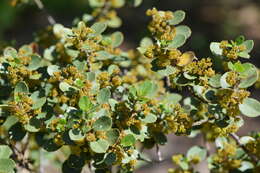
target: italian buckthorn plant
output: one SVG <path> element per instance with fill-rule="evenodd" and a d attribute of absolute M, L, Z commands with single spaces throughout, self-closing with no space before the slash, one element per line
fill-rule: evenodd
<path fill-rule="evenodd" d="M 169 169 L 168 173 L 197 173 L 196 165 L 207 161 L 209 171 L 213 173 L 255 173 L 260 172 L 260 132 L 253 132 L 245 136 L 238 136 L 237 131 L 245 124 L 244 117 L 254 118 L 260 116 L 260 102 L 251 96 L 249 88 L 259 85 L 259 71 L 257 67 L 247 61 L 255 43 L 241 35 L 233 40 L 213 42 L 208 46 L 212 53 L 205 57 L 197 57 L 194 51 L 180 49 L 191 36 L 191 29 L 187 26 L 181 24 L 185 17 L 185 12 L 181 10 L 173 11 L 161 11 L 155 8 L 147 9 L 146 14 L 150 21 L 147 27 L 149 34 L 140 41 L 140 45 L 135 49 L 125 50 L 120 47 L 124 40 L 124 35 L 119 31 L 115 31 L 107 28 L 118 28 L 123 21 L 117 16 L 116 10 L 124 6 L 137 6 L 141 4 L 141 0 L 88 0 L 91 13 L 87 13 L 73 21 L 72 27 L 67 27 L 56 22 L 50 15 L 46 16 L 50 24 L 36 34 L 33 41 L 20 47 L 6 47 L 1 50 L 0 61 L 0 173 L 20 172 L 22 168 L 30 172 L 42 172 L 42 157 L 48 158 L 64 173 L 79 173 L 88 168 L 90 172 L 103 173 L 111 172 L 124 173 L 133 173 L 142 161 L 149 164 L 162 161 L 163 157 L 160 152 L 160 147 L 167 143 L 167 135 L 174 134 L 178 136 L 195 137 L 200 134 L 208 145 L 202 146 L 193 145 L 185 154 L 181 153 L 172 156 L 173 168 Z M 12 0 L 11 5 L 16 6 L 36 3 L 40 9 L 44 8 L 41 1 Z M 145 156 L 142 150 L 156 148 L 159 161 L 151 160 Z"/>

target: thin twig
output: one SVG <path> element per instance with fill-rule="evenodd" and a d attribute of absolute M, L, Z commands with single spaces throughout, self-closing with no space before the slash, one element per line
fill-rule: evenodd
<path fill-rule="evenodd" d="M 139 157 L 138 160 L 146 162 L 151 164 L 152 163 L 154 162 L 152 161 L 142 157 Z"/>
<path fill-rule="evenodd" d="M 42 4 L 41 0 L 34 0 L 34 1 L 38 8 L 44 12 L 47 17 L 48 22 L 52 25 L 56 24 L 56 22 L 54 18 L 48 13 L 44 7 L 43 2 Z"/>
<path fill-rule="evenodd" d="M 93 172 L 92 169 L 92 165 L 89 161 L 88 166 L 89 172 L 92 173 Z"/>
<path fill-rule="evenodd" d="M 209 121 L 207 120 L 209 119 L 203 119 L 194 123 L 193 124 L 192 126 L 195 127 L 193 126 L 198 126 L 203 124 Z"/>
<path fill-rule="evenodd" d="M 158 144 L 156 146 L 156 153 L 158 157 L 159 162 L 161 162 L 163 160 L 161 152 Z"/>
<path fill-rule="evenodd" d="M 203 135 L 202 138 L 204 145 L 207 151 L 207 156 L 211 155 L 210 154 L 211 148 L 209 142 L 207 140 L 205 135 Z"/>
<path fill-rule="evenodd" d="M 256 164 L 258 161 L 258 159 L 254 156 L 256 155 L 251 154 L 245 146 L 240 142 L 239 137 L 239 136 L 234 133 L 231 133 L 229 134 L 236 142 L 248 155 Z"/>

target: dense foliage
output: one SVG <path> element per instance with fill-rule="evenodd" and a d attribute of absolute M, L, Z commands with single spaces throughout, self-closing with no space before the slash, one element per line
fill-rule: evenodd
<path fill-rule="evenodd" d="M 48 14 L 47 17 L 52 25 L 39 32 L 34 41 L 17 49 L 10 47 L 4 49 L 0 59 L 1 91 L 0 99 L 1 105 L 0 124 L 0 172 L 6 173 L 17 172 L 19 167 L 27 169 L 31 172 L 36 172 L 41 166 L 42 149 L 49 152 L 62 151 L 67 158 L 62 164 L 62 172 L 67 173 L 74 173 L 81 172 L 84 166 L 88 165 L 90 170 L 97 172 L 133 172 L 139 161 L 152 162 L 142 154 L 143 149 L 157 148 L 159 159 L 161 161 L 159 146 L 167 143 L 167 134 L 182 136 L 196 137 L 200 133 L 205 139 L 206 143 L 215 143 L 216 152 L 212 154 L 206 146 L 194 146 L 185 154 L 174 155 L 172 159 L 176 167 L 168 171 L 172 173 L 195 173 L 193 166 L 207 158 L 210 172 L 259 172 L 260 146 L 260 133 L 255 132 L 247 136 L 239 137 L 235 134 L 244 123 L 242 114 L 249 117 L 256 117 L 260 115 L 260 103 L 250 96 L 248 89 L 258 81 L 258 70 L 252 63 L 240 62 L 241 58 L 248 59 L 254 44 L 252 40 L 246 40 L 242 35 L 231 41 L 214 42 L 209 46 L 212 53 L 210 57 L 204 58 L 197 57 L 193 51 L 181 51 L 180 49 L 191 35 L 190 27 L 179 24 L 185 19 L 185 11 L 160 11 L 155 8 L 146 11 L 151 20 L 147 27 L 151 34 L 141 40 L 140 45 L 137 49 L 125 51 L 118 47 L 123 43 L 124 35 L 120 32 L 107 32 L 107 27 L 118 28 L 122 22 L 114 10 L 125 5 L 140 6 L 141 0 L 89 0 L 89 5 L 93 9 L 91 14 L 84 14 L 82 18 L 74 21 L 75 26 L 69 28 L 57 23 Z M 13 0 L 12 5 L 31 2 Z M 37 0 L 39 8 L 43 8 L 41 2 Z"/>

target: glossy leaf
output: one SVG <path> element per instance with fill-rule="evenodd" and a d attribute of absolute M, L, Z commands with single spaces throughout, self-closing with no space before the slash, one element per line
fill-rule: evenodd
<path fill-rule="evenodd" d="M 260 102 L 255 99 L 251 98 L 246 98 L 243 102 L 243 103 L 239 105 L 239 110 L 242 111 L 240 112 L 246 116 L 251 117 L 256 117 L 260 116 Z"/>
<path fill-rule="evenodd" d="M 104 88 L 102 89 L 101 89 L 97 96 L 97 101 L 100 105 L 101 104 L 107 103 L 111 96 L 111 93 L 109 89 L 108 88 Z"/>
<path fill-rule="evenodd" d="M 122 137 L 121 144 L 121 145 L 125 147 L 132 146 L 134 145 L 136 141 L 135 137 L 131 134 L 126 135 L 123 139 Z"/>
<path fill-rule="evenodd" d="M 112 119 L 110 117 L 106 116 L 103 116 L 101 117 L 94 122 L 93 127 L 95 131 L 106 131 L 110 129 L 112 125 Z"/>
<path fill-rule="evenodd" d="M 173 15 L 174 16 L 173 19 L 172 19 L 168 21 L 170 25 L 176 25 L 182 22 L 185 18 L 185 12 L 181 10 L 178 10 L 174 12 Z"/>
<path fill-rule="evenodd" d="M 179 34 L 177 35 L 176 35 L 172 41 L 168 44 L 168 48 L 170 49 L 174 48 L 178 48 L 182 46 L 186 42 L 186 38 L 185 35 Z"/>
<path fill-rule="evenodd" d="M 80 99 L 78 104 L 80 109 L 87 112 L 88 111 L 90 111 L 93 107 L 94 106 L 88 96 L 82 96 Z"/>
<path fill-rule="evenodd" d="M 94 142 L 90 142 L 90 147 L 92 150 L 93 151 L 96 153 L 105 153 L 109 147 L 109 143 L 105 140 L 101 139 L 99 140 Z"/>

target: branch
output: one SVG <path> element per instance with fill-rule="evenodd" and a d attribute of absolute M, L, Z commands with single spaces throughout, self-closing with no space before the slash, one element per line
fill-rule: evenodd
<path fill-rule="evenodd" d="M 156 146 L 156 153 L 158 157 L 158 161 L 161 162 L 163 160 L 161 152 L 158 144 Z"/>
<path fill-rule="evenodd" d="M 192 127 L 199 126 L 209 121 L 207 120 L 209 119 L 203 119 L 199 121 L 198 121 L 194 123 L 193 123 Z"/>
<path fill-rule="evenodd" d="M 47 17 L 48 22 L 52 25 L 56 24 L 56 22 L 54 18 L 48 13 L 44 7 L 43 2 L 42 4 L 41 0 L 34 0 L 34 1 L 38 8 L 44 12 Z"/>
<path fill-rule="evenodd" d="M 239 136 L 234 133 L 231 133 L 229 134 L 236 142 L 248 155 L 256 164 L 258 161 L 257 157 L 249 152 L 245 146 L 240 142 L 239 137 Z"/>

